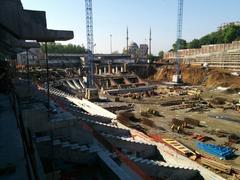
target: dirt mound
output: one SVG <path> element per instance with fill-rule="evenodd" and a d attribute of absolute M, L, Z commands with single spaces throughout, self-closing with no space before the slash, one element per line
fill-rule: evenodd
<path fill-rule="evenodd" d="M 225 87 L 240 88 L 240 77 L 235 76 L 231 75 L 229 71 L 221 69 L 215 68 L 211 68 L 207 70 L 200 66 L 181 65 L 180 69 L 183 80 L 186 84 L 193 85 L 204 85 L 209 88 L 214 88 L 220 86 Z M 172 79 L 173 73 L 174 75 L 176 71 L 174 66 L 170 67 L 168 66 L 164 66 L 155 73 L 153 77 L 153 80 L 158 81 L 171 81 Z"/>

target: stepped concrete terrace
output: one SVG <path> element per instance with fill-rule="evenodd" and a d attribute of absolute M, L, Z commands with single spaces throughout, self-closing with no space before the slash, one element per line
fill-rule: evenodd
<path fill-rule="evenodd" d="M 203 177 L 200 175 L 198 170 L 189 167 L 185 167 L 180 165 L 174 165 L 164 162 L 160 161 L 156 161 L 139 157 L 133 156 L 132 155 L 128 157 L 137 164 L 144 170 L 146 171 L 148 175 L 159 178 L 163 178 L 168 177 L 168 179 L 180 180 L 184 178 L 183 177 L 186 179 L 203 180 Z"/>
<path fill-rule="evenodd" d="M 43 137 L 39 137 L 35 139 L 38 147 L 38 149 L 42 157 L 51 157 L 52 155 L 52 148 L 54 148 L 54 159 L 59 160 L 59 159 L 63 160 L 67 162 L 72 162 L 87 165 L 95 165 L 99 163 L 103 163 L 103 164 L 112 171 L 108 172 L 111 173 L 112 178 L 123 179 L 140 179 L 134 172 L 130 172 L 129 170 L 124 169 L 115 162 L 112 157 L 112 153 L 109 152 L 100 145 L 95 142 L 94 144 L 85 144 L 85 145 L 74 142 L 74 143 L 70 142 L 70 140 L 65 138 L 66 139 L 54 139 L 53 142 L 53 147 L 52 145 L 50 136 L 45 136 Z"/>
<path fill-rule="evenodd" d="M 114 116 L 109 117 L 109 115 L 105 114 L 98 110 L 99 114 L 95 112 L 94 116 L 98 115 L 102 116 L 106 115 L 105 117 L 111 120 L 110 124 L 114 123 L 119 128 L 128 129 L 134 139 L 132 138 L 116 135 L 106 133 L 102 132 L 102 134 L 109 142 L 115 146 L 125 154 L 128 155 L 134 155 L 140 158 L 149 159 L 153 159 L 156 161 L 160 160 L 164 161 L 165 160 L 169 168 L 176 167 L 180 164 L 184 167 L 189 169 L 194 168 L 192 169 L 197 169 L 200 173 L 200 175 L 206 179 L 215 179 L 213 180 L 223 179 L 223 178 L 207 169 L 199 164 L 179 154 L 172 149 L 159 142 L 155 142 L 150 138 L 142 133 L 127 127 L 115 120 Z M 75 103 L 74 107 L 82 110 L 84 106 L 88 106 L 89 103 L 84 104 L 84 102 L 76 97 L 70 95 L 63 92 L 58 92 L 54 94 L 66 99 L 65 100 L 66 102 L 70 101 L 70 104 Z M 90 108 L 90 107 L 83 109 L 91 115 L 93 109 Z M 154 157 L 156 154 L 164 157 L 161 159 Z M 139 151 L 132 147 L 134 146 L 139 146 Z M 98 109 L 96 104 L 94 106 L 94 110 Z M 148 150 L 148 147 L 150 147 L 151 151 Z M 145 153 L 145 151 L 149 151 L 149 153 Z M 147 167 L 144 171 L 147 172 Z M 82 104 L 78 103 L 80 100 Z M 86 121 L 87 117 L 85 120 Z M 97 120 L 92 120 L 95 121 Z M 191 170 L 194 171 L 196 170 Z"/>

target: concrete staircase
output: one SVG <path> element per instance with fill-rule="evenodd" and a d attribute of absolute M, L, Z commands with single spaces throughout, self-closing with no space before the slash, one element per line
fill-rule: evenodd
<path fill-rule="evenodd" d="M 52 146 L 54 149 L 54 158 L 77 163 L 84 164 L 88 164 L 97 163 L 97 159 L 100 158 L 101 160 L 118 178 L 123 180 L 140 179 L 140 177 L 132 172 L 128 171 L 125 170 L 127 169 L 122 168 L 114 159 L 114 155 L 110 152 L 105 149 L 101 146 L 96 143 L 94 143 L 90 145 L 82 145 L 78 143 L 74 143 L 72 142 L 67 138 L 57 138 L 52 141 L 50 136 L 44 136 L 40 137 L 34 138 L 40 153 L 42 157 L 52 157 L 53 153 L 52 152 Z"/>
<path fill-rule="evenodd" d="M 138 165 L 150 176 L 151 176 L 162 179 L 190 179 L 197 179 L 203 179 L 198 170 L 193 168 L 179 165 L 174 165 L 164 162 L 160 161 L 156 161 L 147 159 L 144 159 L 140 157 L 132 156 L 128 156 L 130 160 L 134 161 L 134 162 Z"/>

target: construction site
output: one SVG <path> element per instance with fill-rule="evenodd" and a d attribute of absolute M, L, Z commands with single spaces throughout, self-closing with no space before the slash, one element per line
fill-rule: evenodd
<path fill-rule="evenodd" d="M 205 45 L 198 49 L 190 49 L 180 50 L 178 44 L 176 52 L 168 52 L 164 54 L 164 58 L 153 63 L 147 63 L 147 47 L 141 44 L 142 50 L 141 63 L 137 62 L 130 53 L 135 47 L 134 42 L 129 46 L 128 28 L 126 34 L 127 54 L 94 54 L 92 0 L 85 0 L 86 12 L 87 48 L 85 54 L 48 53 L 48 43 L 56 41 L 67 41 L 74 37 L 73 31 L 65 30 L 51 30 L 47 28 L 46 12 L 42 11 L 24 9 L 21 0 L 1 0 L 0 5 L 0 52 L 4 57 L 0 63 L 0 179 L 73 180 L 78 179 L 131 179 L 214 180 L 240 180 L 240 55 L 240 41 L 235 41 L 230 44 Z M 178 0 L 178 10 L 177 39 L 181 39 L 182 34 L 183 8 L 183 0 Z M 151 30 L 148 45 L 151 56 Z"/>

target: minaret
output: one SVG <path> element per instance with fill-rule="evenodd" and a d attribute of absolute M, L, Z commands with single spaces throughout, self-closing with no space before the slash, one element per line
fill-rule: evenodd
<path fill-rule="evenodd" d="M 151 45 L 152 41 L 152 37 L 151 28 L 150 28 L 149 41 L 149 55 L 151 55 L 151 47 L 152 43 Z"/>
<path fill-rule="evenodd" d="M 128 28 L 127 26 L 126 36 L 127 34 L 126 39 L 126 44 L 127 42 L 126 47 L 127 48 L 126 51 L 128 55 L 128 48 L 129 50 L 128 45 L 129 38 L 128 33 Z"/>

